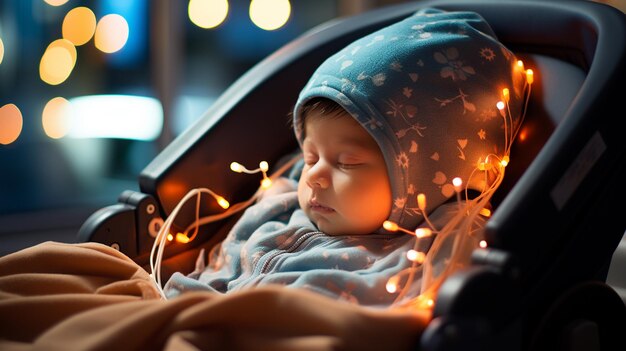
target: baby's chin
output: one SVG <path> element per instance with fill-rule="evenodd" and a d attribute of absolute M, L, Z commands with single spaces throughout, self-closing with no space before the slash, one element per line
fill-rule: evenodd
<path fill-rule="evenodd" d="M 320 231 L 330 236 L 358 235 L 364 235 L 373 234 L 378 228 L 371 230 L 360 228 L 352 227 L 348 225 L 343 225 L 336 223 L 330 223 L 324 219 L 318 220 L 313 220 L 313 222 Z"/>

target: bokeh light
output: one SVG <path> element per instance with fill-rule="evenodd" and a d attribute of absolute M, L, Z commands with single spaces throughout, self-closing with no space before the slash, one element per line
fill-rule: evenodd
<path fill-rule="evenodd" d="M 46 3 L 52 6 L 60 6 L 66 3 L 67 3 L 68 0 L 44 0 Z"/>
<path fill-rule="evenodd" d="M 0 144 L 6 145 L 10 144 L 16 140 L 19 136 L 21 134 L 23 123 L 22 113 L 16 105 L 11 103 L 0 107 L 0 126 L 2 126 L 0 129 Z"/>
<path fill-rule="evenodd" d="M 95 46 L 103 52 L 108 53 L 116 52 L 122 49 L 128 40 L 129 34 L 129 27 L 127 21 L 121 16 L 117 14 L 108 14 L 101 18 L 96 25 L 95 38 Z"/>
<path fill-rule="evenodd" d="M 76 62 L 76 49 L 72 43 L 65 39 L 58 39 L 51 43 L 47 48 L 42 56 L 39 69 L 40 73 L 40 78 L 45 82 L 51 85 L 57 85 L 63 83 L 68 78 L 72 71 Z"/>
<path fill-rule="evenodd" d="M 4 55 L 4 45 L 2 40 L 0 37 L 0 64 L 2 63 Z"/>
<path fill-rule="evenodd" d="M 44 131 L 49 138 L 58 139 L 64 137 L 67 133 L 69 129 L 69 121 L 68 117 L 70 114 L 70 104 L 68 100 L 62 97 L 56 97 L 48 101 L 43 110 L 42 115 L 42 124 Z"/>
<path fill-rule="evenodd" d="M 68 40 L 78 47 L 86 43 L 94 36 L 96 25 L 96 17 L 92 10 L 86 7 L 76 7 L 68 12 L 64 18 L 62 26 L 62 34 L 63 38 Z"/>
<path fill-rule="evenodd" d="M 260 28 L 266 30 L 274 30 L 280 28 L 286 23 L 290 16 L 291 10 L 291 5 L 289 0 L 252 0 L 250 4 L 249 13 L 252 22 Z"/>
<path fill-rule="evenodd" d="M 207 29 L 216 27 L 222 23 L 227 16 L 229 8 L 228 0 L 190 0 L 188 6 L 188 15 L 192 23 L 193 23 L 199 27 Z"/>
<path fill-rule="evenodd" d="M 69 98 L 71 108 L 67 110 L 66 117 L 68 127 L 67 138 L 112 138 L 142 140 L 155 140 L 161 133 L 163 126 L 163 109 L 160 101 L 152 97 L 129 95 L 107 94 L 103 95 L 91 95 Z"/>

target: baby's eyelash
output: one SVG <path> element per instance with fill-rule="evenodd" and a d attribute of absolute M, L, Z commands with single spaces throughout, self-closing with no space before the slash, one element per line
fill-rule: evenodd
<path fill-rule="evenodd" d="M 355 168 L 363 164 L 359 163 L 353 163 L 349 164 L 338 162 L 337 165 L 340 168 L 348 169 Z"/>

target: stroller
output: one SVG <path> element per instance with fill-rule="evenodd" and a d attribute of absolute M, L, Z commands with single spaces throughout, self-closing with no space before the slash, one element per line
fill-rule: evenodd
<path fill-rule="evenodd" d="M 79 232 L 79 241 L 94 241 L 115 247 L 146 268 L 157 230 L 188 190 L 207 186 L 238 203 L 250 197 L 259 186 L 256 177 L 224 175 L 233 159 L 248 165 L 263 159 L 273 164 L 299 147 L 285 120 L 309 76 L 323 60 L 352 41 L 403 18 L 423 7 L 477 11 L 489 22 L 500 40 L 537 73 L 525 120 L 511 151 L 511 161 L 505 179 L 491 201 L 495 210 L 485 229 L 489 248 L 474 251 L 472 265 L 448 278 L 439 290 L 432 319 L 415 348 L 423 350 L 597 350 L 624 343 L 621 335 L 626 328 L 626 306 L 606 281 L 610 260 L 626 229 L 626 221 L 619 217 L 624 207 L 616 206 L 626 193 L 618 183 L 626 174 L 626 145 L 613 117 L 619 103 L 618 85 L 626 79 L 626 16 L 609 6 L 586 1 L 458 1 L 433 0 L 392 5 L 352 17 L 335 20 L 311 30 L 267 57 L 235 82 L 195 124 L 166 147 L 139 175 L 139 191 L 124 191 L 116 203 L 101 209 L 88 218 Z M 224 237 L 237 218 L 232 217 L 202 226 L 197 239 L 187 244 L 171 242 L 165 249 L 162 271 L 166 277 L 175 271 L 190 272 L 200 249 L 212 247 Z M 173 225 L 183 228 L 195 219 L 195 207 L 191 204 L 183 206 Z M 220 211 L 211 201 L 204 201 L 200 210 L 201 216 Z M 264 118 L 249 118 L 262 112 Z"/>

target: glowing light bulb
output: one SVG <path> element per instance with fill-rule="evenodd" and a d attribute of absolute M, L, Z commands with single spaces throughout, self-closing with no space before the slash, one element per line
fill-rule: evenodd
<path fill-rule="evenodd" d="M 480 171 L 484 171 L 489 170 L 492 168 L 492 164 L 490 163 L 486 160 L 485 162 L 479 162 L 477 166 Z"/>
<path fill-rule="evenodd" d="M 496 107 L 501 111 L 504 110 L 505 107 L 505 103 L 503 101 L 499 101 L 496 103 Z"/>
<path fill-rule="evenodd" d="M 259 166 L 262 172 L 267 172 L 269 167 L 267 162 L 265 161 L 263 161 L 259 163 Z"/>
<path fill-rule="evenodd" d="M 172 234 L 168 234 L 167 236 L 167 240 L 170 241 L 171 241 L 175 238 L 174 237 Z"/>
<path fill-rule="evenodd" d="M 455 177 L 454 179 L 453 177 L 452 183 L 456 192 L 459 192 L 463 189 L 461 188 L 463 181 L 462 183 L 462 179 L 459 177 Z"/>
<path fill-rule="evenodd" d="M 491 215 L 491 210 L 490 210 L 486 208 L 482 208 L 479 212 L 480 214 L 481 215 L 485 217 L 490 217 Z"/>
<path fill-rule="evenodd" d="M 503 97 L 506 102 L 508 102 L 510 98 L 509 91 L 509 89 L 508 88 L 504 88 L 502 92 L 503 93 Z"/>
<path fill-rule="evenodd" d="M 239 173 L 243 172 L 243 166 L 240 164 L 236 162 L 232 162 L 230 165 L 230 169 L 235 172 Z"/>
<path fill-rule="evenodd" d="M 426 198 L 425 194 L 421 193 L 417 195 L 418 206 L 420 210 L 424 211 L 426 207 Z"/>
<path fill-rule="evenodd" d="M 400 228 L 398 226 L 396 223 L 387 220 L 383 222 L 383 228 L 389 231 L 395 232 L 396 231 Z"/>
<path fill-rule="evenodd" d="M 532 69 L 528 69 L 527 71 L 526 69 L 526 79 L 528 84 L 532 84 L 534 81 L 534 71 L 533 73 Z"/>
<path fill-rule="evenodd" d="M 479 247 L 484 248 L 488 247 L 487 246 L 487 242 L 485 240 L 481 240 L 479 243 Z"/>
<path fill-rule="evenodd" d="M 430 229 L 426 228 L 417 228 L 415 231 L 415 236 L 418 238 L 423 238 L 428 237 L 432 235 L 432 231 Z"/>
<path fill-rule="evenodd" d="M 264 189 L 269 189 L 267 188 L 271 187 L 272 183 L 271 179 L 266 177 L 261 182 L 261 188 Z"/>
<path fill-rule="evenodd" d="M 227 209 L 230 205 L 228 201 L 222 197 L 221 196 L 217 196 L 216 199 L 218 203 L 223 209 Z"/>
<path fill-rule="evenodd" d="M 522 60 L 518 60 L 517 63 L 518 70 L 519 68 L 522 72 L 524 69 L 524 64 Z"/>
<path fill-rule="evenodd" d="M 413 262 L 422 263 L 425 261 L 426 255 L 424 252 L 420 252 L 415 250 L 409 250 L 406 255 L 409 260 Z"/>
<path fill-rule="evenodd" d="M 386 286 L 386 290 L 390 293 L 395 293 L 397 290 L 398 285 L 397 284 L 399 279 L 397 276 L 393 276 L 395 277 L 390 278 L 387 283 Z"/>
<path fill-rule="evenodd" d="M 176 236 L 176 240 L 177 242 L 186 244 L 187 243 L 190 241 L 190 238 L 187 236 L 181 233 L 177 233 Z"/>
<path fill-rule="evenodd" d="M 503 156 L 500 162 L 500 164 L 504 167 L 506 167 L 508 164 L 510 160 L 509 156 L 505 155 L 506 156 Z"/>

